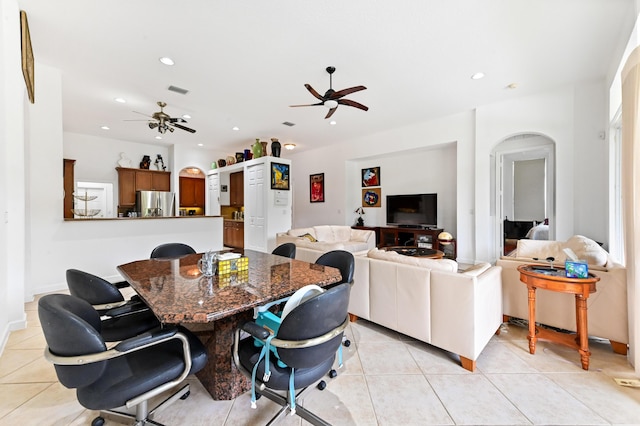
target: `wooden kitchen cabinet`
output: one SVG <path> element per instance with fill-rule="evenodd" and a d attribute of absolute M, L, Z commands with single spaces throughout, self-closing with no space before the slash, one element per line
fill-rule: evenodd
<path fill-rule="evenodd" d="M 197 207 L 204 208 L 205 204 L 205 180 L 199 178 L 181 177 L 179 178 L 180 192 L 180 207 Z"/>
<path fill-rule="evenodd" d="M 170 191 L 171 185 L 171 179 L 170 181 L 171 172 L 117 167 L 118 177 L 118 182 L 119 200 L 118 211 L 124 213 L 128 210 L 134 208 L 136 200 L 136 191 L 150 190 L 161 191 Z"/>
<path fill-rule="evenodd" d="M 64 196 L 64 203 L 63 218 L 75 218 L 72 210 L 74 206 L 74 199 L 73 194 L 75 189 L 74 168 L 76 160 L 68 159 L 63 159 L 63 174 Z"/>
<path fill-rule="evenodd" d="M 230 173 L 230 206 L 240 207 L 244 206 L 244 174 L 241 170 L 240 172 Z"/>
<path fill-rule="evenodd" d="M 223 237 L 223 242 L 224 246 L 236 248 L 244 248 L 244 221 L 224 220 Z"/>

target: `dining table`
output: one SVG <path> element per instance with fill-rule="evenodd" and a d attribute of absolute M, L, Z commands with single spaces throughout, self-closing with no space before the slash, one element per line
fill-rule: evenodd
<path fill-rule="evenodd" d="M 204 276 L 198 267 L 198 261 L 203 257 L 202 253 L 188 255 L 176 258 L 139 260 L 117 266 L 117 270 L 130 284 L 132 288 L 149 307 L 162 324 L 181 325 L 195 333 L 206 347 L 209 358 L 207 364 L 196 376 L 215 400 L 229 400 L 235 398 L 250 388 L 249 380 L 237 369 L 232 360 L 232 347 L 235 330 L 244 323 L 253 319 L 254 308 L 289 296 L 303 286 L 314 284 L 323 287 L 342 281 L 339 269 L 252 250 L 233 250 L 248 259 L 248 269 L 229 273 Z"/>

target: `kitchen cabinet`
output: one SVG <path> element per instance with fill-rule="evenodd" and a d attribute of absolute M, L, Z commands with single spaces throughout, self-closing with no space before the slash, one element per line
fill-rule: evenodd
<path fill-rule="evenodd" d="M 179 179 L 180 207 L 199 207 L 204 208 L 205 204 L 205 180 L 200 178 L 180 177 Z"/>
<path fill-rule="evenodd" d="M 63 174 L 64 196 L 64 203 L 63 218 L 73 218 L 74 216 L 72 210 L 74 206 L 74 199 L 73 195 L 75 182 L 74 181 L 74 166 L 76 160 L 68 159 L 63 159 Z"/>
<path fill-rule="evenodd" d="M 138 169 L 117 167 L 118 177 L 118 197 L 119 201 L 118 209 L 119 213 L 123 213 L 134 208 L 136 201 L 136 191 L 150 190 L 161 191 L 170 191 L 171 185 L 170 176 L 172 172 Z"/>
<path fill-rule="evenodd" d="M 236 207 L 242 207 L 244 204 L 244 174 L 242 171 L 230 173 L 230 205 Z"/>
<path fill-rule="evenodd" d="M 228 247 L 239 248 L 244 248 L 244 221 L 224 220 L 223 237 L 223 244 Z"/>

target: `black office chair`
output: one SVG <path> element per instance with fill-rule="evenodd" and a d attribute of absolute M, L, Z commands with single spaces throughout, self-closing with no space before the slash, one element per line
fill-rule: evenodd
<path fill-rule="evenodd" d="M 293 243 L 284 243 L 276 247 L 272 252 L 272 254 L 290 258 L 290 259 L 294 259 L 296 254 L 296 245 Z"/>
<path fill-rule="evenodd" d="M 262 357 L 261 352 L 264 346 L 256 346 L 253 338 L 258 338 L 265 344 L 270 336 L 270 331 L 253 322 L 245 323 L 240 329 L 236 330 L 233 355 L 235 364 L 243 374 L 251 378 L 255 366 L 255 387 L 252 387 L 252 405 L 256 401 L 255 392 L 281 405 L 281 409 L 269 424 L 286 412 L 291 411 L 312 424 L 327 426 L 326 422 L 300 405 L 299 397 L 308 387 L 322 379 L 332 368 L 336 354 L 341 342 L 344 330 L 348 324 L 348 309 L 350 285 L 345 283 L 334 287 L 307 300 L 296 307 L 283 319 L 276 336 L 269 341 L 269 345 L 277 348 L 279 359 L 287 366 L 281 367 L 269 349 Z M 251 337 L 240 340 L 241 331 L 249 333 Z M 268 380 L 264 378 L 267 366 L 270 373 Z M 290 380 L 293 376 L 293 387 L 290 389 Z M 287 391 L 285 396 L 277 391 Z"/>
<path fill-rule="evenodd" d="M 116 286 L 102 278 L 86 272 L 75 269 L 67 269 L 66 278 L 70 294 L 87 302 L 104 318 L 101 327 L 102 337 L 109 342 L 122 340 L 142 333 L 153 328 L 160 326 L 160 323 L 145 303 L 136 295 L 127 301 Z"/>
<path fill-rule="evenodd" d="M 196 252 L 193 248 L 186 244 L 180 243 L 165 243 L 167 244 L 162 244 L 154 248 L 151 253 L 150 258 L 174 258 L 182 256 L 191 254 L 195 254 Z"/>
<path fill-rule="evenodd" d="M 148 409 L 148 400 L 181 384 L 188 375 L 197 372 L 206 364 L 207 358 L 206 350 L 196 336 L 181 327 L 158 329 L 127 339 L 108 349 L 100 333 L 101 323 L 99 315 L 88 302 L 73 296 L 64 294 L 52 294 L 41 297 L 38 304 L 38 312 L 43 332 L 48 346 L 45 352 L 45 358 L 54 365 L 59 380 L 65 387 L 77 389 L 77 399 L 83 407 L 93 410 L 102 410 L 100 416 L 93 420 L 92 426 L 104 425 L 104 417 L 113 418 L 120 422 L 129 422 L 134 419 L 140 424 L 150 423 L 159 424 L 151 420 L 157 411 L 179 398 L 184 400 L 189 394 L 189 384 L 184 385 L 175 393 L 152 410 Z M 119 406 L 136 407 L 135 415 L 110 410 Z"/>
<path fill-rule="evenodd" d="M 323 254 L 316 260 L 316 264 L 327 266 L 334 267 L 340 270 L 342 277 L 341 283 L 353 283 L 353 279 L 355 267 L 355 260 L 352 253 L 344 250 L 333 250 Z"/>
<path fill-rule="evenodd" d="M 332 284 L 332 286 L 343 283 L 348 283 L 352 285 L 355 282 L 353 281 L 355 266 L 355 259 L 352 253 L 344 250 L 334 250 L 322 254 L 314 263 L 326 266 L 334 267 L 340 270 L 342 279 L 338 284 Z M 351 341 L 345 336 L 343 340 L 343 345 L 348 348 L 351 344 Z M 335 371 L 331 373 L 335 376 Z"/>

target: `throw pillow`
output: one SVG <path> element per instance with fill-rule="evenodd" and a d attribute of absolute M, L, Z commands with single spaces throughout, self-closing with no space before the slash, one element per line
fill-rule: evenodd
<path fill-rule="evenodd" d="M 309 240 L 311 242 L 317 242 L 317 241 L 311 234 L 307 233 L 304 234 L 299 236 L 301 238 L 305 238 Z"/>
<path fill-rule="evenodd" d="M 586 260 L 588 264 L 602 266 L 606 265 L 608 258 L 608 253 L 596 242 L 586 237 L 580 235 L 576 235 L 567 240 L 566 246 L 574 251 L 579 259 Z"/>

